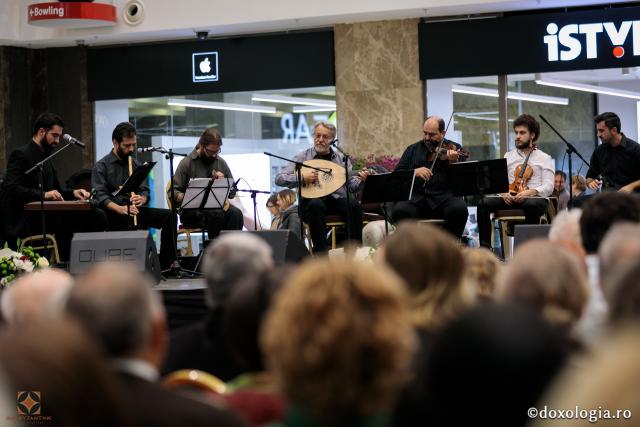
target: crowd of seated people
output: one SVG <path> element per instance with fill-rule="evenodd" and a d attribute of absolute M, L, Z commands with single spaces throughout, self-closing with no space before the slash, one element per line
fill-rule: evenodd
<path fill-rule="evenodd" d="M 380 426 L 573 425 L 596 422 L 617 426 L 640 410 L 637 377 L 640 367 L 635 351 L 640 348 L 640 199 L 632 193 L 606 192 L 587 199 L 581 208 L 559 213 L 547 238 L 530 241 L 516 247 L 513 258 L 500 262 L 487 248 L 464 249 L 454 237 L 438 227 L 409 222 L 400 224 L 367 260 L 319 256 L 295 266 L 275 267 L 270 246 L 253 233 L 225 234 L 208 245 L 203 259 L 207 313 L 201 321 L 169 333 L 166 312 L 158 292 L 145 276 L 127 266 L 101 263 L 76 278 L 53 268 L 23 275 L 2 290 L 0 337 L 0 408 L 4 419 L 20 421 L 31 410 L 51 425 L 168 426 Z M 162 378 L 177 370 L 190 370 L 186 378 L 213 378 L 195 387 L 177 387 Z M 579 411 L 572 420 L 551 420 L 551 409 Z"/>

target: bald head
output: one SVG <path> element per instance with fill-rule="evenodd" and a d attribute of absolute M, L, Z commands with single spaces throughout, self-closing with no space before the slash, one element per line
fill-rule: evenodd
<path fill-rule="evenodd" d="M 425 121 L 423 126 L 423 130 L 424 140 L 427 143 L 431 142 L 435 143 L 439 143 L 443 140 L 445 132 L 445 125 L 444 121 L 441 117 L 435 116 L 429 116 Z"/>
<path fill-rule="evenodd" d="M 52 318 L 59 317 L 63 311 L 67 295 L 73 284 L 73 277 L 64 271 L 57 269 L 44 269 L 26 275 L 19 278 L 2 293 L 1 307 L 3 315 L 9 324 L 21 323 L 43 318 Z"/>

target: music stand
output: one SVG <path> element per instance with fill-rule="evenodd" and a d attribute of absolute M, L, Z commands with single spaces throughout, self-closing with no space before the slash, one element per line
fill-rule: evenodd
<path fill-rule="evenodd" d="M 126 195 L 136 191 L 140 186 L 146 180 L 148 175 L 157 162 L 145 162 L 134 169 L 132 173 L 127 179 L 120 189 L 111 193 L 111 195 L 115 198 L 123 197 L 127 199 L 127 207 L 129 210 L 130 204 L 130 200 L 126 196 Z"/>
<path fill-rule="evenodd" d="M 451 164 L 452 176 L 451 186 L 452 192 L 457 196 L 478 195 L 482 198 L 485 194 L 504 193 L 508 191 L 509 185 L 506 158 L 481 161 L 469 161 Z"/>
<path fill-rule="evenodd" d="M 415 180 L 415 170 L 398 170 L 393 172 L 380 174 L 372 174 L 367 177 L 362 194 L 361 203 L 379 203 L 385 219 L 385 234 L 388 234 L 388 222 L 390 222 L 386 209 L 383 207 L 385 203 L 389 202 L 406 201 L 411 199 Z"/>

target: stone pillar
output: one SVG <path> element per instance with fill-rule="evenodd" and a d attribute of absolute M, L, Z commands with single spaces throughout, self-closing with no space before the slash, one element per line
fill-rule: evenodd
<path fill-rule="evenodd" d="M 334 30 L 335 44 L 336 94 L 339 138 L 350 154 L 360 157 L 370 154 L 401 155 L 405 147 L 422 138 L 425 99 L 423 82 L 419 79 L 418 44 L 418 19 L 383 21 L 336 25 Z"/>

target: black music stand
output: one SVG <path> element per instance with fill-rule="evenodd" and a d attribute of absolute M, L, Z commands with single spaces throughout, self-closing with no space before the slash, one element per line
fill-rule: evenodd
<path fill-rule="evenodd" d="M 138 189 L 147 178 L 148 175 L 157 162 L 145 162 L 134 169 L 132 173 L 127 179 L 120 189 L 112 193 L 113 198 L 118 198 L 123 197 L 127 199 L 127 208 L 129 209 L 131 204 L 129 199 L 126 195 L 130 194 Z"/>
<path fill-rule="evenodd" d="M 415 170 L 398 170 L 393 172 L 381 174 L 373 174 L 368 176 L 365 182 L 361 200 L 361 203 L 379 203 L 385 219 L 385 234 L 388 235 L 388 224 L 390 221 L 387 211 L 384 207 L 385 203 L 389 202 L 406 201 L 411 199 L 415 178 Z"/>
<path fill-rule="evenodd" d="M 192 178 L 188 183 L 180 210 L 191 209 L 202 211 L 205 209 L 223 209 L 230 192 L 234 185 L 232 178 Z M 199 252 L 197 261 L 194 268 L 194 272 L 197 272 L 204 253 L 204 249 Z"/>
<path fill-rule="evenodd" d="M 509 185 L 506 158 L 481 161 L 469 161 L 451 164 L 452 171 L 451 175 L 452 179 L 451 186 L 452 192 L 457 196 L 480 195 L 481 199 L 487 194 L 504 193 L 508 191 Z"/>

